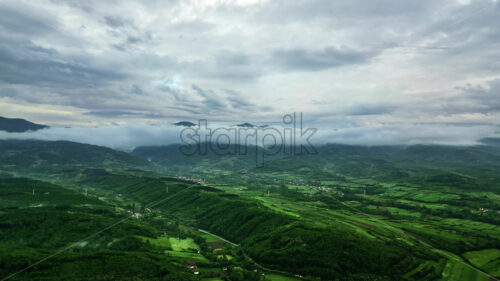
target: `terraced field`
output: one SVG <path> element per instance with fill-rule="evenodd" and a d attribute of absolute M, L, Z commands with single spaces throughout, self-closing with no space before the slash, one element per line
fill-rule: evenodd
<path fill-rule="evenodd" d="M 439 254 L 441 260 L 425 262 L 406 275 L 416 279 L 419 276 L 434 274 L 442 280 L 454 280 L 482 281 L 494 276 L 499 277 L 500 251 L 496 249 L 466 252 L 460 249 L 466 248 L 471 249 L 490 243 L 488 239 L 493 237 L 500 241 L 500 226 L 472 219 L 441 217 L 447 212 L 458 212 L 464 210 L 455 204 L 471 197 L 469 193 L 454 193 L 431 190 L 420 187 L 399 185 L 392 183 L 383 183 L 384 192 L 376 194 L 370 192 L 370 185 L 377 184 L 373 181 L 360 180 L 351 182 L 325 181 L 320 182 L 331 189 L 322 190 L 294 184 L 288 185 L 289 190 L 294 193 L 282 194 L 271 193 L 256 196 L 254 191 L 228 186 L 222 188 L 227 192 L 232 192 L 261 202 L 263 206 L 279 213 L 311 222 L 324 228 L 340 223 L 351 228 L 353 231 L 372 239 L 385 239 L 393 236 L 410 246 L 420 244 Z M 342 205 L 342 209 L 331 208 L 329 203 L 323 203 L 323 198 L 334 198 L 334 203 Z M 352 200 L 348 201 L 338 196 L 338 190 L 351 193 Z M 316 202 L 296 200 L 302 196 L 318 198 Z M 486 193 L 482 196 L 489 198 L 497 198 L 495 194 Z M 477 213 L 473 208 L 470 214 Z M 477 269 L 483 270 L 486 274 Z"/>

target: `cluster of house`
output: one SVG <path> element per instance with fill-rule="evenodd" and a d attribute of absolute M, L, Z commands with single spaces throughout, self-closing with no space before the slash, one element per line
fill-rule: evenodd
<path fill-rule="evenodd" d="M 328 192 L 332 192 L 337 195 L 341 197 L 345 196 L 343 195 L 345 194 L 341 191 L 334 188 L 322 186 L 306 185 L 304 185 L 310 189 L 314 189 L 319 191 Z"/>
<path fill-rule="evenodd" d="M 142 217 L 140 216 L 147 215 L 143 213 L 146 213 L 151 213 L 154 211 L 149 208 L 145 208 L 144 211 L 142 214 L 139 212 L 134 211 L 130 210 L 118 209 L 118 211 L 122 212 L 126 212 L 136 219 L 140 219 Z M 141 208 L 139 207 L 138 207 L 139 209 Z"/>
<path fill-rule="evenodd" d="M 188 268 L 193 274 L 197 275 L 201 274 L 200 273 L 196 265 L 192 263 L 188 263 L 186 264 Z M 222 272 L 225 272 L 229 269 L 226 267 L 222 267 Z"/>
<path fill-rule="evenodd" d="M 198 267 L 197 269 L 196 265 L 188 265 L 188 267 L 191 271 L 193 274 L 197 275 L 199 274 Z"/>
<path fill-rule="evenodd" d="M 177 176 L 177 180 L 178 179 L 191 182 L 201 184 L 205 184 L 205 183 L 204 179 L 198 178 L 193 178 L 182 176 Z"/>
<path fill-rule="evenodd" d="M 139 219 L 141 215 L 140 213 L 131 211 L 132 210 L 127 210 L 127 212 L 137 219 Z"/>
<path fill-rule="evenodd" d="M 308 185 L 307 187 L 311 189 L 315 189 L 319 191 L 323 191 L 327 192 L 331 191 L 331 188 L 326 187 L 322 186 L 316 186 Z"/>
<path fill-rule="evenodd" d="M 481 208 L 483 207 L 479 208 L 479 211 L 484 212 L 488 212 L 493 211 L 493 212 L 496 210 L 492 210 L 485 208 Z M 500 211 L 496 211 L 496 212 L 500 214 Z"/>

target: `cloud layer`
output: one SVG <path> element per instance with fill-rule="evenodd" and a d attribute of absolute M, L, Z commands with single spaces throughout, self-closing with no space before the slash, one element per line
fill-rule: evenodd
<path fill-rule="evenodd" d="M 299 126 L 295 128 L 296 144 L 307 144 L 307 141 L 314 145 L 321 145 L 330 143 L 360 145 L 401 145 L 424 144 L 455 145 L 476 145 L 482 137 L 499 136 L 498 127 L 487 125 L 478 125 L 416 124 L 408 125 L 391 125 L 375 127 L 357 127 L 337 129 L 303 126 L 303 133 L 309 128 L 317 129 L 314 133 L 305 133 L 305 138 L 300 138 L 301 131 Z M 98 145 L 128 151 L 139 146 L 157 146 L 175 144 L 191 144 L 191 139 L 181 137 L 184 127 L 178 127 L 171 125 L 149 125 L 129 124 L 120 126 L 116 125 L 93 127 L 54 127 L 33 132 L 19 133 L 9 133 L 0 131 L 0 139 L 35 139 L 51 141 L 62 140 Z M 264 128 L 246 129 L 226 124 L 209 124 L 208 128 L 213 132 L 212 142 L 224 143 L 228 141 L 232 143 L 240 143 L 250 145 L 271 145 L 275 143 L 279 146 L 285 144 L 291 144 L 291 139 L 289 133 L 291 126 L 280 125 Z M 258 130 L 258 140 L 252 135 Z M 187 130 L 198 128 L 194 127 Z"/>

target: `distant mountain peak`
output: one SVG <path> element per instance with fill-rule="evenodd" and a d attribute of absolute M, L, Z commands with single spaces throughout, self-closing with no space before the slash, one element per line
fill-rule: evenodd
<path fill-rule="evenodd" d="M 49 128 L 49 126 L 37 124 L 31 122 L 24 119 L 16 118 L 9 118 L 1 117 L 0 115 L 0 131 L 4 131 L 12 133 L 20 133 L 30 131 L 35 131 L 46 128 Z"/>
<path fill-rule="evenodd" d="M 500 138 L 488 137 L 489 138 L 484 138 L 480 140 L 480 144 L 481 143 L 485 145 L 494 146 L 500 147 Z"/>
<path fill-rule="evenodd" d="M 246 122 L 244 123 L 235 125 L 238 127 L 253 128 L 259 127 L 262 128 L 268 127 L 268 125 L 259 125 L 261 126 L 256 125 Z"/>
<path fill-rule="evenodd" d="M 178 126 L 189 127 L 196 126 L 196 124 L 188 121 L 181 121 L 173 124 L 176 126 Z"/>
<path fill-rule="evenodd" d="M 246 122 L 245 123 L 239 124 L 238 124 L 235 126 L 242 127 L 253 128 L 257 126 L 250 123 Z"/>

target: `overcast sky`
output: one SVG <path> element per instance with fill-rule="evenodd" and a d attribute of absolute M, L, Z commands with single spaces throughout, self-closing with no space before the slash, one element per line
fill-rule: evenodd
<path fill-rule="evenodd" d="M 283 114 L 300 111 L 311 124 L 333 130 L 356 130 L 360 128 L 375 134 L 374 128 L 390 129 L 392 135 L 403 134 L 411 137 L 412 128 L 424 128 L 431 135 L 441 135 L 443 128 L 455 128 L 453 138 L 468 140 L 498 133 L 500 121 L 500 3 L 492 0 L 442 0 L 352 0 L 348 1 L 308 0 L 175 1 L 98 1 L 60 0 L 44 1 L 0 0 L 0 116 L 25 118 L 32 121 L 51 125 L 72 126 L 167 124 L 182 120 L 194 121 L 202 117 L 217 122 L 249 122 L 258 123 L 279 122 Z"/>

